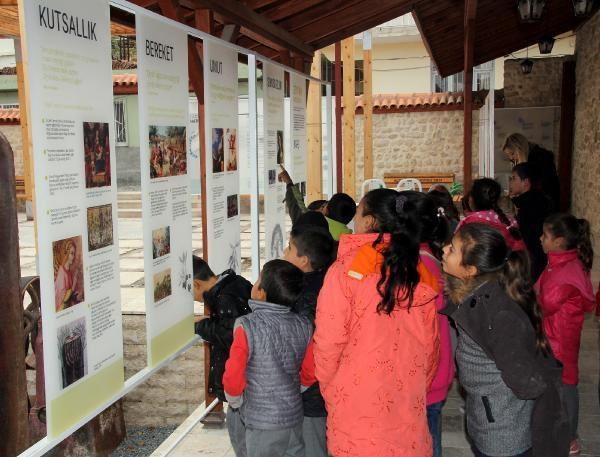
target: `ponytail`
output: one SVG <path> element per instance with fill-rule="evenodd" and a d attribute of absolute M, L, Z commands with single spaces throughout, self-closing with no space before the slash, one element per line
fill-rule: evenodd
<path fill-rule="evenodd" d="M 482 178 L 474 181 L 471 192 L 471 196 L 473 200 L 476 211 L 492 210 L 496 213 L 500 221 L 515 240 L 522 240 L 522 235 L 514 222 L 510 220 L 499 206 L 499 202 L 502 191 L 500 184 L 491 178 Z"/>
<path fill-rule="evenodd" d="M 529 258 L 526 252 L 522 251 L 509 251 L 503 268 L 500 274 L 499 281 L 501 285 L 513 301 L 518 304 L 528 317 L 534 329 L 536 338 L 536 348 L 546 356 L 549 352 L 549 345 L 543 330 L 542 317 L 542 313 L 536 299 L 536 295 L 533 289 L 530 273 L 530 265 Z"/>
<path fill-rule="evenodd" d="M 546 356 L 549 352 L 549 345 L 543 331 L 542 320 L 542 314 L 538 305 L 530 274 L 529 255 L 524 251 L 513 251 L 508 247 L 504 238 L 500 232 L 484 224 L 466 224 L 457 232 L 463 241 L 462 264 L 474 266 L 478 272 L 477 276 L 483 279 L 489 279 L 496 278 L 509 297 L 520 306 L 528 317 L 534 329 L 536 338 L 536 348 Z"/>
<path fill-rule="evenodd" d="M 505 225 L 505 227 L 513 238 L 513 239 L 518 240 L 522 240 L 522 235 L 520 231 L 517 227 L 515 221 L 510 221 L 509 219 L 499 206 L 497 202 L 493 205 L 492 209 L 498 216 L 499 220 Z"/>
<path fill-rule="evenodd" d="M 594 254 L 591 239 L 590 223 L 585 219 L 577 219 L 572 215 L 565 213 L 557 213 L 548 217 L 543 224 L 548 228 L 553 237 L 557 238 L 561 237 L 565 239 L 567 249 L 576 249 L 578 253 L 578 258 L 582 263 L 586 271 L 592 270 Z"/>
<path fill-rule="evenodd" d="M 381 276 L 377 284 L 377 289 L 382 299 L 376 308 L 379 313 L 391 314 L 395 308 L 398 301 L 408 300 L 408 309 L 412 304 L 415 289 L 420 279 L 417 269 L 419 258 L 419 245 L 418 241 L 419 225 L 415 217 L 415 206 L 406 196 L 400 195 L 392 189 L 376 189 L 367 193 L 363 198 L 363 215 L 372 215 L 376 221 L 378 236 L 372 245 L 375 247 L 383 242 L 385 233 L 390 235 L 390 244 L 381 251 L 384 258 L 381 268 Z"/>

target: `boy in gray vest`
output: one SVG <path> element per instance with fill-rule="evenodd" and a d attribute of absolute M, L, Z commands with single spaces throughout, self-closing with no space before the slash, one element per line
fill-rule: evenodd
<path fill-rule="evenodd" d="M 252 289 L 249 304 L 253 312 L 237 319 L 234 328 L 234 338 L 223 378 L 225 394 L 228 401 L 227 421 L 230 438 L 236 457 L 301 457 L 305 455 L 302 437 L 303 409 L 300 388 L 300 369 L 313 329 L 310 320 L 291 311 L 303 288 L 303 272 L 285 260 L 273 260 L 265 264 L 258 280 Z"/>

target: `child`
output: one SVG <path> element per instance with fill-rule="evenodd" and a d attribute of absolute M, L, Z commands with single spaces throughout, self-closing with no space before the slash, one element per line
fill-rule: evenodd
<path fill-rule="evenodd" d="M 481 223 L 489 225 L 501 232 L 512 250 L 521 250 L 526 248 L 524 243 L 516 221 L 506 215 L 499 206 L 499 202 L 502 192 L 501 185 L 494 180 L 489 178 L 482 178 L 474 181 L 469 196 L 469 200 L 470 206 L 473 211 L 464 218 L 458 225 L 457 230 L 466 224 L 473 223 Z"/>
<path fill-rule="evenodd" d="M 252 286 L 246 279 L 231 270 L 227 270 L 218 276 L 214 274 L 206 262 L 202 258 L 193 255 L 193 270 L 194 300 L 202 302 L 208 307 L 211 315 L 207 318 L 200 317 L 195 324 L 195 333 L 210 344 L 210 352 L 209 393 L 216 395 L 221 401 L 226 401 L 222 380 L 226 362 L 233 339 L 233 328 L 235 319 L 250 312 L 247 302 L 250 297 L 250 293 Z"/>
<path fill-rule="evenodd" d="M 549 457 L 563 457 L 568 454 L 568 436 L 566 418 L 561 402 L 560 366 L 551 355 L 543 332 L 541 316 L 529 278 L 526 252 L 511 251 L 501 233 L 484 224 L 467 224 L 457 231 L 450 245 L 444 247 L 443 268 L 448 277 L 449 296 L 453 303 L 448 305 L 444 311 L 456 324 L 459 335 L 456 357 L 460 383 L 467 393 L 466 404 L 467 428 L 477 457 L 505 456 L 518 457 L 530 455 Z"/>
<path fill-rule="evenodd" d="M 303 272 L 287 261 L 277 259 L 267 262 L 252 290 L 249 304 L 253 312 L 236 320 L 233 341 L 223 380 L 228 404 L 227 418 L 229 433 L 236 456 L 260 457 L 289 456 L 304 456 L 304 446 L 302 440 L 303 411 L 300 390 L 300 367 L 312 333 L 312 326 L 309 320 L 291 311 L 301 292 L 303 285 Z"/>
<path fill-rule="evenodd" d="M 595 303 L 590 274 L 594 256 L 591 243 L 589 223 L 584 219 L 578 219 L 568 214 L 554 214 L 545 220 L 541 241 L 544 252 L 548 255 L 548 264 L 535 285 L 544 317 L 543 323 L 545 332 L 556 358 L 562 362 L 564 366 L 562 376 L 570 424 L 571 438 L 570 455 L 579 455 L 580 450 L 576 439 L 577 435 L 579 401 L 578 396 L 578 361 L 581 335 L 585 313 L 593 310 Z"/>
<path fill-rule="evenodd" d="M 551 202 L 541 191 L 536 188 L 535 184 L 538 180 L 533 169 L 529 163 L 525 162 L 513 167 L 510 185 L 510 193 L 513 202 L 517 209 L 516 219 L 531 260 L 531 276 L 534 282 L 538 279 L 547 262 L 547 258 L 542 248 L 540 238 L 543 231 L 543 222 L 550 213 Z"/>
<path fill-rule="evenodd" d="M 438 294 L 435 301 L 437 310 L 441 310 L 444 306 L 444 282 L 441 267 L 442 248 L 447 243 L 450 227 L 443 208 L 436 205 L 431 197 L 431 193 L 427 194 L 411 191 L 405 191 L 398 194 L 407 198 L 404 208 L 405 212 L 414 211 L 421 225 L 420 236 L 420 261 L 432 276 L 433 283 L 429 284 Z M 440 355 L 438 368 L 427 394 L 426 400 L 428 425 L 432 437 L 434 457 L 441 457 L 442 453 L 441 433 L 442 434 L 441 412 L 454 377 L 454 359 L 452 351 L 451 332 L 447 316 L 437 313 L 440 337 Z M 425 275 L 421 273 L 421 281 L 425 281 Z"/>
<path fill-rule="evenodd" d="M 435 302 L 436 293 L 428 285 L 421 283 L 418 269 L 420 224 L 413 211 L 404 211 L 407 201 L 393 189 L 370 190 L 362 199 L 355 218 L 356 234 L 341 236 L 337 259 L 329 269 L 318 300 L 314 344 L 315 371 L 327 408 L 327 440 L 329 451 L 335 457 L 431 457 L 432 445 L 426 417 L 426 395 L 437 368 L 439 341 Z"/>
<path fill-rule="evenodd" d="M 299 314 L 308 317 L 314 325 L 317 298 L 323 284 L 325 275 L 331 259 L 331 252 L 333 248 L 333 240 L 327 229 L 317 228 L 313 226 L 301 225 L 297 223 L 291 231 L 289 244 L 284 253 L 284 259 L 301 269 L 304 274 L 304 286 L 299 298 L 293 309 Z M 313 457 L 328 457 L 326 439 L 326 420 L 327 414 L 323 398 L 320 392 L 319 385 L 314 376 L 309 376 L 308 382 L 305 373 L 301 383 L 306 387 L 302 394 L 304 411 L 303 432 L 306 455 Z M 314 357 L 307 351 L 307 360 L 303 367 L 304 372 L 308 371 L 314 374 Z"/>
<path fill-rule="evenodd" d="M 328 223 L 330 232 L 335 242 L 337 242 L 342 234 L 353 233 L 347 226 L 352 220 L 356 212 L 356 202 L 348 195 L 344 193 L 337 193 L 332 196 L 330 200 L 318 206 L 320 212 L 324 214 Z M 285 169 L 281 166 L 282 170 L 278 177 L 279 181 L 283 182 L 287 185 L 286 196 L 286 205 L 293 225 L 298 217 L 307 211 L 302 196 L 298 188 L 293 182 L 290 176 Z M 312 203 L 309 208 L 314 208 Z"/>
<path fill-rule="evenodd" d="M 434 201 L 437 207 L 442 207 L 450 225 L 450 236 L 454 233 L 460 220 L 460 215 L 454 203 L 452 196 L 446 187 L 441 185 L 437 185 L 429 190 L 428 194 Z"/>

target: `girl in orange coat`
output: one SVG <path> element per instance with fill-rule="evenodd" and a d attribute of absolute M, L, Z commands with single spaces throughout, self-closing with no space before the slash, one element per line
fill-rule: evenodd
<path fill-rule="evenodd" d="M 438 365 L 439 339 L 435 300 L 436 294 L 430 286 L 426 285 L 428 272 L 419 262 L 419 224 L 407 198 L 390 189 L 375 189 L 364 196 L 357 210 L 354 235 L 343 235 L 340 239 L 337 259 L 329 270 L 318 299 L 314 343 L 315 373 L 328 409 L 327 434 L 329 452 L 336 457 L 428 457 L 433 454 L 426 413 L 426 393 Z"/>

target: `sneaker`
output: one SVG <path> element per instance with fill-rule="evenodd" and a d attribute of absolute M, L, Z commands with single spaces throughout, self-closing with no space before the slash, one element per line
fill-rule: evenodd
<path fill-rule="evenodd" d="M 576 457 L 580 455 L 581 451 L 580 445 L 579 444 L 577 440 L 573 440 L 570 445 L 569 454 L 570 457 Z"/>

